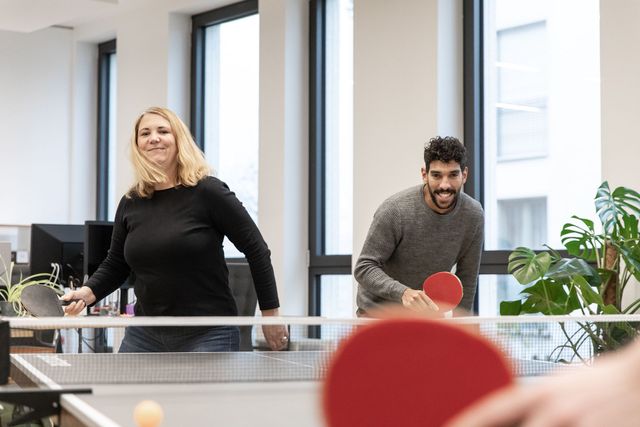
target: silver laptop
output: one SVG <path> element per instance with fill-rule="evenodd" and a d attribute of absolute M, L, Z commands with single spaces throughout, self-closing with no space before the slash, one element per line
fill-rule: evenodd
<path fill-rule="evenodd" d="M 0 257 L 3 259 L 0 262 L 0 276 L 4 277 L 5 271 L 5 264 L 7 271 L 10 267 L 11 259 L 11 242 L 0 242 Z"/>

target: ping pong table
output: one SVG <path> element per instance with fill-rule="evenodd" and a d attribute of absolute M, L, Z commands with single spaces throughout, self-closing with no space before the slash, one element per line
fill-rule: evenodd
<path fill-rule="evenodd" d="M 71 387 L 93 389 L 91 394 L 62 394 L 60 399 L 61 407 L 61 425 L 106 426 L 134 426 L 133 413 L 135 406 L 142 400 L 154 400 L 162 406 L 165 418 L 162 426 L 207 425 L 249 425 L 253 423 L 277 426 L 322 425 L 316 397 L 328 354 L 321 351 L 300 351 L 296 352 L 182 353 L 115 354 L 111 353 L 89 354 L 11 354 L 11 378 L 21 387 L 35 386 L 46 389 L 59 390 Z"/>
<path fill-rule="evenodd" d="M 43 389 L 54 390 L 85 387 L 92 389 L 92 394 L 62 394 L 60 398 L 61 410 L 61 425 L 102 426 L 135 426 L 133 419 L 134 408 L 142 400 L 154 400 L 162 406 L 165 418 L 162 426 L 208 425 L 235 426 L 259 424 L 263 426 L 324 426 L 320 406 L 321 380 L 324 376 L 329 353 L 325 351 L 255 352 L 231 353 L 63 354 L 11 354 L 11 377 L 21 387 L 36 386 Z M 528 360 L 514 364 L 515 374 L 521 377 L 532 377 L 546 374 L 558 365 L 553 363 Z"/>

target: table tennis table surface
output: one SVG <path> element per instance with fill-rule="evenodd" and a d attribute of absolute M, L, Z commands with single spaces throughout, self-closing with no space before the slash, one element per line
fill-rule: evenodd
<path fill-rule="evenodd" d="M 68 388 L 92 388 L 92 394 L 61 394 L 62 417 L 70 417 L 80 425 L 93 426 L 135 426 L 133 415 L 135 406 L 142 400 L 154 400 L 162 406 L 164 413 L 163 426 L 207 425 L 232 426 L 256 425 L 267 426 L 324 426 L 321 410 L 321 388 L 329 353 L 324 351 L 254 352 L 231 353 L 156 353 L 134 354 L 103 353 L 93 354 L 11 354 L 11 376 L 18 385 L 57 390 Z M 518 377 L 532 377 L 546 374 L 558 365 L 552 363 L 528 360 L 512 364 Z"/>

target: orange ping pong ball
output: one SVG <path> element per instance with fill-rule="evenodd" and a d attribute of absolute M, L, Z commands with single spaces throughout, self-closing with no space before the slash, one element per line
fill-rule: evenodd
<path fill-rule="evenodd" d="M 158 427 L 161 423 L 164 417 L 162 407 L 157 402 L 150 400 L 143 400 L 137 404 L 134 410 L 133 417 L 138 427 Z"/>

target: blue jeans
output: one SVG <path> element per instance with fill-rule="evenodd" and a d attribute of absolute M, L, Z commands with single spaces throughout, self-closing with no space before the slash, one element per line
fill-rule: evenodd
<path fill-rule="evenodd" d="M 235 326 L 189 327 L 148 327 L 132 326 L 125 329 L 125 335 L 118 351 L 122 353 L 155 352 L 220 352 L 239 351 L 239 328 Z"/>

